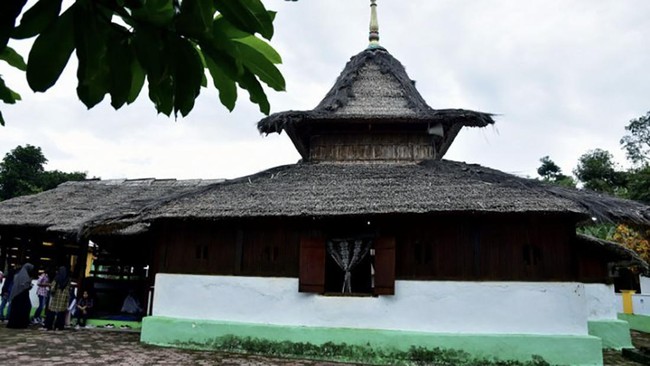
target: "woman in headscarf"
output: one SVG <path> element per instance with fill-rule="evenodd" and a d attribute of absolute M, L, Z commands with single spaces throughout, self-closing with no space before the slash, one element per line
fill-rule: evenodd
<path fill-rule="evenodd" d="M 26 328 L 29 324 L 29 319 L 32 306 L 29 296 L 29 293 L 32 286 L 32 280 L 31 276 L 33 269 L 33 265 L 29 263 L 25 263 L 20 270 L 14 277 L 13 286 L 9 296 L 10 305 L 9 310 L 7 328 Z"/>
<path fill-rule="evenodd" d="M 47 330 L 51 330 L 55 329 L 60 330 L 64 329 L 66 314 L 69 304 L 69 296 L 70 280 L 66 268 L 62 265 L 55 275 L 50 292 L 50 301 L 45 321 L 45 327 Z"/>

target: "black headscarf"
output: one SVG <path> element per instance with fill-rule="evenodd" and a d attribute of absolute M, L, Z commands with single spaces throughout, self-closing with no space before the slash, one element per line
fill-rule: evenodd
<path fill-rule="evenodd" d="M 28 292 L 31 288 L 31 283 L 32 279 L 31 277 L 31 273 L 33 269 L 33 265 L 29 263 L 25 263 L 20 270 L 14 277 L 13 286 L 9 297 L 9 301 L 11 301 L 18 295 L 27 290 Z"/>
<path fill-rule="evenodd" d="M 66 288 L 69 283 L 70 280 L 65 266 L 61 266 L 57 272 L 54 281 L 57 285 L 57 290 L 62 291 Z"/>

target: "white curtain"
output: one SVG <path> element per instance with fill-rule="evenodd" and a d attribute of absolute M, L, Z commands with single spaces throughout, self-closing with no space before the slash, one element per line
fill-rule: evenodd
<path fill-rule="evenodd" d="M 366 241 L 360 239 L 354 240 L 349 240 L 332 240 L 327 243 L 328 254 L 332 257 L 337 264 L 344 272 L 344 279 L 342 289 L 342 293 L 351 293 L 351 272 L 368 254 L 372 243 L 368 240 Z"/>

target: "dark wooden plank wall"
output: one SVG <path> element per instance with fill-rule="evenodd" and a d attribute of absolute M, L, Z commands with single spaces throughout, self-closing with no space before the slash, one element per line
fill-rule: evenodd
<path fill-rule="evenodd" d="M 286 227 L 271 224 L 241 225 L 230 223 L 221 224 L 178 222 L 171 222 L 159 226 L 159 234 L 155 240 L 156 248 L 154 258 L 158 271 L 168 273 L 182 273 L 205 274 L 298 277 L 298 257 L 300 236 L 296 230 L 290 230 Z"/>
<path fill-rule="evenodd" d="M 579 280 L 577 250 L 572 244 L 574 227 L 571 220 L 543 217 L 513 217 L 446 217 L 374 219 L 372 224 L 377 235 L 395 237 L 395 271 L 397 279 L 461 280 L 519 280 L 524 281 Z M 235 275 L 298 277 L 300 238 L 311 231 L 334 232 L 336 227 L 347 227 L 350 220 L 323 222 L 297 222 L 286 219 L 279 221 L 205 223 L 173 222 L 162 224 L 156 244 L 156 260 L 159 272 Z M 368 234 L 368 227 L 363 227 L 364 235 Z"/>
<path fill-rule="evenodd" d="M 418 221 L 403 222 L 398 236 L 397 249 L 397 279 L 484 280 L 574 280 L 578 277 L 575 266 L 575 251 L 571 245 L 571 226 L 565 222 L 530 218 L 521 220 L 475 219 L 448 219 L 441 218 L 430 220 L 426 223 Z"/>

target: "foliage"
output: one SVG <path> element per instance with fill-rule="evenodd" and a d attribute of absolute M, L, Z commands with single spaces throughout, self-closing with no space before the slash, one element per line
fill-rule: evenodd
<path fill-rule="evenodd" d="M 43 191 L 55 188 L 59 185 L 65 182 L 70 181 L 79 181 L 87 179 L 87 174 L 84 172 L 64 172 L 57 170 L 51 171 L 44 171 L 41 176 L 39 181 L 40 183 L 40 187 Z"/>
<path fill-rule="evenodd" d="M 0 165 L 0 200 L 8 199 L 14 197 L 36 193 L 56 187 L 59 184 L 71 180 L 81 180 L 86 179 L 86 173 L 77 172 L 69 173 L 62 172 L 57 170 L 53 171 L 44 171 L 44 165 L 47 161 L 40 147 L 26 145 L 25 147 L 19 146 L 6 154 Z"/>
<path fill-rule="evenodd" d="M 549 182 L 563 186 L 568 187 L 575 187 L 576 183 L 571 177 L 563 174 L 560 167 L 551 160 L 549 156 L 545 156 L 540 159 L 541 165 L 537 170 L 538 174 L 542 177 L 544 181 Z"/>
<path fill-rule="evenodd" d="M 597 224 L 595 225 L 581 226 L 576 229 L 577 233 L 586 235 L 605 240 L 609 240 L 611 241 L 616 231 L 616 226 L 612 224 Z"/>
<path fill-rule="evenodd" d="M 273 341 L 248 337 L 224 336 L 214 340 L 209 348 L 224 351 L 260 354 L 283 357 L 291 357 L 305 359 L 323 359 L 381 365 L 484 365 L 513 366 L 517 365 L 536 366 L 550 365 L 541 357 L 535 355 L 527 362 L 478 359 L 461 350 L 419 347 L 413 346 L 408 351 L 400 351 L 393 349 L 374 348 L 369 345 L 349 345 L 345 343 L 339 343 L 327 342 L 320 345 L 303 342 Z M 205 347 L 198 344 L 184 344 L 188 346 Z"/>
<path fill-rule="evenodd" d="M 594 149 L 582 155 L 579 159 L 577 167 L 573 171 L 578 180 L 583 183 L 585 188 L 595 191 L 612 194 L 620 193 L 626 187 L 626 176 L 625 172 L 617 171 L 612 154 L 605 150 L 599 149 Z"/>
<path fill-rule="evenodd" d="M 275 13 L 267 10 L 260 0 L 219 1 L 191 0 L 76 0 L 67 8 L 62 7 L 62 0 L 38 0 L 29 10 L 23 11 L 26 0 L 2 0 L 0 4 L 0 59 L 25 72 L 30 89 L 42 93 L 54 85 L 74 52 L 78 60 L 77 77 L 77 96 L 90 109 L 110 94 L 112 106 L 116 109 L 133 102 L 139 95 L 146 78 L 149 97 L 159 113 L 187 116 L 192 109 L 202 87 L 207 87 L 206 69 L 211 74 L 213 86 L 218 90 L 221 103 L 231 111 L 235 106 L 238 86 L 248 91 L 252 102 L 258 104 L 261 111 L 268 115 L 270 106 L 260 81 L 277 91 L 285 90 L 285 80 L 275 65 L 281 62 L 279 54 L 263 39 L 270 40 L 274 34 L 273 22 Z M 27 63 L 7 44 L 9 38 L 24 39 L 36 37 L 30 51 Z M 0 77 L 0 99 L 6 103 L 15 103 L 21 97 L 7 87 Z M 15 24 L 21 13 L 20 25 Z M 4 123 L 0 115 L 0 125 Z"/>
<path fill-rule="evenodd" d="M 628 159 L 635 164 L 642 164 L 650 162 L 650 111 L 646 115 L 630 121 L 629 123 L 625 128 L 627 134 L 623 136 L 620 142 L 626 152 Z"/>
<path fill-rule="evenodd" d="M 627 198 L 650 204 L 650 164 L 646 164 L 640 167 L 631 169 L 627 173 L 628 182 L 627 187 Z"/>
<path fill-rule="evenodd" d="M 611 240 L 621 244 L 635 251 L 644 260 L 650 264 L 650 229 L 637 229 L 622 224 L 617 226 Z"/>

